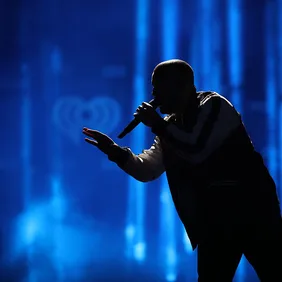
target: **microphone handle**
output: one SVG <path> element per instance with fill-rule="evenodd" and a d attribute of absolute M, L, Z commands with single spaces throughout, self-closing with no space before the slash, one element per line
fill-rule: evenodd
<path fill-rule="evenodd" d="M 141 122 L 135 119 L 133 119 L 124 129 L 118 136 L 119 139 L 122 139 L 124 137 L 134 129 L 134 128 Z"/>
<path fill-rule="evenodd" d="M 135 117 L 125 128 L 118 136 L 119 139 L 121 139 L 133 130 L 140 122 L 141 121 L 138 121 Z M 158 106 L 158 104 L 155 99 L 151 99 L 153 100 L 149 101 L 149 103 L 155 110 Z"/>

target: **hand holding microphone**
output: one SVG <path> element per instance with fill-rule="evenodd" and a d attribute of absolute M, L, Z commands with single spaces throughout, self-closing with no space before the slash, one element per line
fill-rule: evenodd
<path fill-rule="evenodd" d="M 157 123 L 161 120 L 162 120 L 161 116 L 157 113 L 153 107 L 153 106 L 146 102 L 143 102 L 137 109 L 135 113 L 134 114 L 135 118 L 141 122 L 145 125 L 149 127 L 151 127 Z"/>
<path fill-rule="evenodd" d="M 85 141 L 93 145 L 108 156 L 109 160 L 113 161 L 121 165 L 126 162 L 127 158 L 129 157 L 129 153 L 126 149 L 121 147 L 113 141 L 110 137 L 103 133 L 96 130 L 93 130 L 85 127 L 82 132 L 89 138 L 85 138 Z M 118 137 L 122 138 L 131 131 L 141 122 L 147 126 L 152 127 L 162 121 L 163 121 L 162 117 L 154 110 L 158 107 L 158 103 L 153 99 L 148 103 L 144 102 L 139 106 L 134 114 L 135 119 L 130 122 L 129 124 Z"/>
<path fill-rule="evenodd" d="M 145 125 L 149 127 L 151 127 L 160 121 L 162 118 L 156 111 L 155 109 L 159 106 L 158 102 L 154 99 L 149 102 L 150 103 L 144 102 L 139 106 L 134 114 L 135 119 L 131 121 L 128 125 L 123 131 L 123 132 L 118 135 L 118 138 L 122 138 L 129 133 L 141 122 Z"/>

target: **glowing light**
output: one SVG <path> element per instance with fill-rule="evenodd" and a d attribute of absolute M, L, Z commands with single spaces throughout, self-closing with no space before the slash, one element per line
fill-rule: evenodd
<path fill-rule="evenodd" d="M 280 201 L 282 201 L 282 104 L 281 100 L 282 96 L 282 79 L 278 79 L 279 86 L 280 100 L 279 120 L 280 121 L 279 132 L 279 154 L 280 158 L 279 162 L 280 166 L 280 180 L 279 184 L 280 188 Z M 279 69 L 278 77 L 282 78 L 282 1 L 278 1 L 278 33 L 277 37 L 278 41 L 279 63 L 277 64 Z"/>
<path fill-rule="evenodd" d="M 136 22 L 135 26 L 136 28 L 135 41 L 136 45 L 135 62 L 134 87 L 134 97 L 132 106 L 133 113 L 141 103 L 146 100 L 146 88 L 147 80 L 146 82 L 147 69 L 146 67 L 147 59 L 148 27 L 149 17 L 148 13 L 149 9 L 149 0 L 137 0 L 136 15 Z M 134 233 L 131 238 L 126 237 L 127 243 L 127 249 L 126 253 L 129 258 L 133 257 L 135 259 L 140 261 L 145 259 L 144 234 L 144 217 L 145 195 L 145 188 L 143 183 L 137 181 L 131 177 L 128 178 L 128 194 L 127 225 L 133 225 Z M 131 148 L 134 153 L 139 153 L 144 149 L 145 143 L 145 126 L 140 125 L 131 133 Z"/>
<path fill-rule="evenodd" d="M 141 242 L 137 243 L 134 247 L 134 256 L 136 260 L 142 262 L 145 258 L 145 256 L 146 246 L 144 242 Z"/>
<path fill-rule="evenodd" d="M 167 281 L 171 282 L 176 280 L 177 277 L 176 274 L 172 273 L 171 274 L 167 274 L 166 277 L 166 281 Z"/>
<path fill-rule="evenodd" d="M 175 232 L 175 217 L 174 205 L 173 205 L 166 177 L 165 178 L 165 174 L 161 179 L 162 180 L 161 193 L 160 197 L 161 197 L 160 213 L 161 217 L 160 244 L 160 253 L 164 253 L 162 252 L 165 251 L 165 274 L 169 279 L 173 278 L 176 272 Z M 163 0 L 162 3 L 162 59 L 165 60 L 176 59 L 178 56 L 177 52 L 178 48 L 178 19 L 177 21 L 178 15 L 179 5 L 178 1 L 174 0 Z M 167 281 L 173 281 L 172 279 Z"/>
<path fill-rule="evenodd" d="M 227 5 L 228 9 L 229 33 L 228 31 L 229 39 L 228 37 L 229 45 L 229 78 L 232 89 L 231 98 L 230 98 L 236 109 L 242 113 L 242 108 L 241 93 L 240 89 L 242 81 L 242 55 L 241 36 L 242 22 L 240 6 L 242 1 L 236 0 L 229 0 Z"/>
<path fill-rule="evenodd" d="M 25 243 L 29 245 L 29 244 L 33 243 L 40 229 L 40 225 L 37 219 L 35 218 L 29 218 L 25 224 L 25 228 L 23 236 Z"/>
<path fill-rule="evenodd" d="M 274 24 L 274 19 L 273 15 L 275 12 L 275 8 L 274 3 L 268 1 L 265 11 L 265 32 L 267 37 L 266 44 L 266 81 L 266 107 L 268 127 L 268 164 L 270 172 L 276 182 L 277 180 L 277 148 L 276 135 L 278 126 L 277 121 L 277 107 L 276 109 L 277 101 L 277 94 L 276 81 L 277 79 L 275 70 L 276 68 L 275 49 L 273 33 L 274 34 L 273 28 Z"/>
<path fill-rule="evenodd" d="M 135 233 L 135 229 L 133 225 L 129 225 L 129 227 L 128 225 L 125 231 L 126 237 L 128 240 L 132 240 L 134 237 Z"/>
<path fill-rule="evenodd" d="M 30 199 L 30 191 L 32 187 L 31 170 L 30 158 L 31 156 L 31 130 L 32 132 L 31 123 L 31 109 L 30 88 L 30 84 L 29 69 L 27 65 L 23 65 L 21 70 L 22 72 L 22 82 L 21 80 L 22 87 L 22 97 L 23 101 L 22 103 L 21 126 L 21 143 L 22 159 L 23 181 L 24 206 L 28 206 Z"/>
<path fill-rule="evenodd" d="M 185 250 L 187 253 L 191 253 L 193 251 L 191 243 L 187 235 L 185 228 L 183 226 L 183 242 Z"/>

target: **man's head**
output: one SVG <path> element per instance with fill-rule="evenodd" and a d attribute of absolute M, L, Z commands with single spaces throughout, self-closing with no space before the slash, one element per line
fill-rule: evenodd
<path fill-rule="evenodd" d="M 181 113 L 188 107 L 190 102 L 195 100 L 196 94 L 196 90 L 194 86 L 194 75 L 193 70 L 189 64 L 184 61 L 180 60 L 169 60 L 161 63 L 156 66 L 154 70 L 152 75 L 153 95 L 159 100 L 160 104 L 160 110 L 162 114 Z"/>

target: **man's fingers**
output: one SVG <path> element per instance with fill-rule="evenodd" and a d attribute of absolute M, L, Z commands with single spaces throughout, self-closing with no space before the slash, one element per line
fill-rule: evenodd
<path fill-rule="evenodd" d="M 140 119 L 141 118 L 141 114 L 140 111 L 136 111 L 133 115 L 136 119 Z"/>
<path fill-rule="evenodd" d="M 95 138 L 93 133 L 92 133 L 88 131 L 83 131 L 84 134 L 90 137 Z"/>
<path fill-rule="evenodd" d="M 152 107 L 149 103 L 145 102 L 143 102 L 136 110 L 137 113 L 143 112 L 148 110 L 149 108 L 153 108 Z"/>
<path fill-rule="evenodd" d="M 98 146 L 98 142 L 94 140 L 87 138 L 85 138 L 85 141 L 97 147 Z"/>
<path fill-rule="evenodd" d="M 87 138 L 85 138 L 85 141 L 92 145 L 96 146 L 99 150 L 106 154 L 110 153 L 109 152 L 109 150 L 111 147 L 107 145 L 107 146 L 99 144 L 97 141 Z"/>
<path fill-rule="evenodd" d="M 85 138 L 85 141 L 92 145 L 96 146 L 97 148 L 106 154 L 108 153 L 109 147 L 110 146 L 104 146 L 100 144 L 96 141 L 88 138 Z"/>
<path fill-rule="evenodd" d="M 104 134 L 99 131 L 86 128 L 83 128 L 83 133 L 88 136 L 96 140 L 94 141 L 90 139 L 88 139 L 92 141 L 91 142 L 87 141 L 87 142 L 92 144 L 98 147 L 102 150 L 105 150 L 100 148 L 107 146 L 106 147 L 114 143 L 114 141 L 109 137 L 105 134 Z M 96 143 L 93 143 L 94 142 Z"/>
<path fill-rule="evenodd" d="M 137 113 L 139 113 L 145 110 L 146 110 L 146 108 L 142 106 L 139 106 L 136 110 Z"/>
<path fill-rule="evenodd" d="M 143 101 L 142 106 L 144 109 L 150 108 L 153 106 L 149 104 L 150 103 L 144 102 Z"/>
<path fill-rule="evenodd" d="M 83 128 L 83 132 L 84 134 L 97 140 L 103 140 L 103 141 L 111 139 L 107 136 L 108 135 L 102 133 L 99 131 L 86 128 Z"/>
<path fill-rule="evenodd" d="M 96 136 L 105 135 L 100 132 L 96 130 L 89 129 L 84 127 L 83 129 L 83 133 L 87 134 L 89 136 Z"/>

